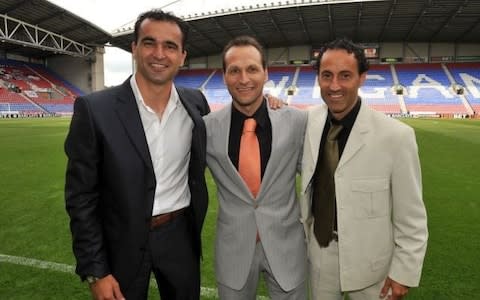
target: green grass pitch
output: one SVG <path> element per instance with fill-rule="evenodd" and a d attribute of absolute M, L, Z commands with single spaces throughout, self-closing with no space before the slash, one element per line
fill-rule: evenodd
<path fill-rule="evenodd" d="M 62 147 L 70 120 L 66 118 L 50 119 L 0 119 L 0 299 L 91 299 L 85 283 L 81 283 L 71 270 L 74 260 L 71 249 L 71 241 L 63 195 L 64 178 L 66 158 Z M 425 201 L 427 209 L 430 237 L 424 265 L 421 286 L 410 291 L 407 299 L 475 299 L 480 293 L 480 120 L 455 120 L 408 119 L 403 120 L 415 128 L 421 158 Z M 209 208 L 203 234 L 204 248 L 204 258 L 202 264 L 202 299 L 215 299 L 215 281 L 213 269 L 213 252 L 215 220 L 217 204 L 213 181 L 207 171 L 210 199 Z M 158 299 L 158 294 L 153 286 L 150 291 L 150 299 Z M 265 289 L 261 287 L 259 294 L 266 295 Z"/>

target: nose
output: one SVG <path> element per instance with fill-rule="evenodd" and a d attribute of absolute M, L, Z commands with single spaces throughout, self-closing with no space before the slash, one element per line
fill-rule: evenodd
<path fill-rule="evenodd" d="M 243 71 L 240 74 L 240 76 L 239 80 L 241 83 L 245 83 L 249 82 L 249 77 L 247 73 L 248 72 Z"/>
<path fill-rule="evenodd" d="M 165 57 L 165 55 L 164 50 L 162 45 L 157 45 L 154 50 L 153 54 L 155 58 L 161 59 Z"/>
<path fill-rule="evenodd" d="M 340 88 L 340 86 L 338 82 L 338 78 L 334 76 L 330 82 L 329 88 L 334 91 L 339 90 Z"/>

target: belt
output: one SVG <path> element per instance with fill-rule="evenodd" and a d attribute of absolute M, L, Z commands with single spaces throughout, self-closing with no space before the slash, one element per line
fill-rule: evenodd
<path fill-rule="evenodd" d="M 171 212 L 158 215 L 152 217 L 151 220 L 150 225 L 150 229 L 153 229 L 170 222 L 177 217 L 185 212 L 186 208 L 181 208 L 181 209 Z"/>

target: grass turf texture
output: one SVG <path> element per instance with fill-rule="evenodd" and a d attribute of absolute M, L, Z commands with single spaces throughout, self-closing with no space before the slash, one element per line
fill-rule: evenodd
<path fill-rule="evenodd" d="M 430 238 L 420 287 L 410 291 L 408 299 L 472 299 L 480 294 L 480 258 L 478 254 L 480 225 L 480 120 L 451 120 L 407 119 L 403 120 L 415 128 L 422 165 L 424 197 L 427 208 Z M 70 265 L 74 265 L 67 215 L 64 208 L 63 189 L 66 158 L 63 151 L 63 144 L 70 119 L 0 119 L 0 254 L 31 258 Z M 89 299 L 89 293 L 85 283 L 81 283 L 74 274 L 4 262 L 0 262 L 0 299 Z M 202 263 L 202 286 L 208 289 L 216 289 L 213 267 L 213 254 L 215 219 L 217 206 L 214 183 L 207 171 L 210 200 L 203 236 L 204 246 L 204 259 Z M 150 299 L 159 299 L 156 289 L 151 286 Z M 258 294 L 265 295 L 265 289 L 262 285 Z M 201 299 L 215 299 L 207 296 Z"/>

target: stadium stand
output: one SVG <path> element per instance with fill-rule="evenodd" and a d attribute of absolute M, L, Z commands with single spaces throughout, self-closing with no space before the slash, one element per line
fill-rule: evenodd
<path fill-rule="evenodd" d="M 230 96 L 223 81 L 222 70 L 218 69 L 214 69 L 208 81 L 203 86 L 203 91 L 207 99 L 212 105 L 216 105 L 220 106 L 225 104 L 230 101 Z"/>
<path fill-rule="evenodd" d="M 268 80 L 264 86 L 264 91 L 269 94 L 283 98 L 286 98 L 288 89 L 292 84 L 295 79 L 296 69 L 295 67 L 279 67 L 273 66 L 268 68 Z"/>
<path fill-rule="evenodd" d="M 440 64 L 429 64 L 415 63 L 413 64 L 375 64 L 371 65 L 367 78 L 359 93 L 365 103 L 377 110 L 390 115 L 403 115 L 407 114 L 434 115 L 472 114 L 468 107 L 476 111 L 480 111 L 480 63 L 465 63 L 449 64 L 447 70 Z M 320 103 L 320 91 L 317 81 L 316 70 L 310 66 L 288 66 L 278 67 L 269 67 L 269 79 L 265 86 L 265 92 L 287 100 L 289 104 L 299 107 L 306 107 Z M 224 84 L 221 69 L 203 69 L 199 70 L 181 70 L 175 81 L 176 85 L 197 88 L 203 91 L 212 108 L 216 109 L 230 102 L 230 96 Z M 462 99 L 463 95 L 457 93 L 456 86 L 465 87 L 465 100 Z M 396 87 L 400 87 L 400 95 L 397 91 Z"/>
<path fill-rule="evenodd" d="M 404 94 L 404 99 L 407 110 L 411 113 L 415 113 L 419 112 L 425 114 L 467 114 L 467 111 L 459 96 L 455 93 L 451 87 L 453 83 L 449 79 L 440 63 L 420 63 L 418 64 L 396 64 L 395 67 L 399 80 L 399 84 L 407 88 Z"/>
<path fill-rule="evenodd" d="M 393 93 L 394 82 L 392 75 L 390 65 L 372 65 L 368 71 L 367 78 L 359 93 L 362 98 L 368 105 L 377 110 L 389 114 L 398 114 L 402 113 L 399 102 L 399 96 Z"/>
<path fill-rule="evenodd" d="M 480 63 L 451 63 L 444 66 L 440 64 L 377 64 L 371 66 L 364 85 L 360 90 L 360 97 L 371 107 L 386 114 L 399 115 L 406 113 L 432 114 L 471 114 L 468 109 L 480 112 Z M 84 93 L 42 65 L 8 60 L 0 60 L 0 111 L 4 114 L 9 112 L 24 115 L 63 115 L 72 113 L 74 99 Z M 284 66 L 282 67 L 269 67 L 269 79 L 265 86 L 265 92 L 287 100 L 292 106 L 303 107 L 320 103 L 320 92 L 317 81 L 316 70 L 310 66 Z M 175 85 L 201 89 L 214 110 L 230 102 L 230 96 L 224 84 L 221 69 L 206 69 L 190 70 L 186 69 L 180 71 L 175 80 Z M 396 86 L 403 87 L 403 95 L 397 95 Z M 402 110 L 402 100 L 406 106 L 406 111 Z M 398 76 L 398 83 L 393 79 Z"/>
<path fill-rule="evenodd" d="M 474 111 L 480 112 L 480 63 L 450 63 L 446 66 L 451 72 L 456 84 L 458 84 L 458 93 L 463 94 Z"/>
<path fill-rule="evenodd" d="M 294 95 L 289 102 L 295 105 L 308 105 L 317 104 L 320 96 L 320 91 L 318 86 L 316 70 L 312 67 L 308 66 L 300 66 L 299 69 L 299 75 L 294 86 Z"/>
<path fill-rule="evenodd" d="M 480 115 L 480 85 L 478 40 L 480 1 L 455 0 L 439 3 L 430 0 L 427 6 L 416 0 L 395 1 L 394 6 L 387 1 L 329 1 L 328 6 L 320 0 L 312 0 L 301 4 L 283 1 L 247 6 L 235 5 L 228 9 L 211 10 L 209 3 L 205 3 L 203 12 L 180 15 L 188 24 L 190 31 L 185 47 L 188 54 L 185 67 L 174 80 L 177 85 L 197 88 L 204 92 L 213 109 L 231 101 L 223 83 L 220 54 L 223 47 L 232 37 L 242 34 L 255 35 L 266 48 L 269 67 L 269 80 L 265 86 L 265 91 L 287 100 L 290 104 L 302 107 L 321 102 L 315 71 L 308 64 L 313 58 L 316 50 L 325 42 L 335 37 L 346 36 L 365 46 L 369 53 L 373 64 L 360 94 L 366 103 L 375 109 L 391 115 L 417 114 L 422 115 Z M 2 36 L 0 54 L 2 73 L 0 99 L 0 112 L 19 112 L 23 114 L 71 114 L 73 101 L 79 95 L 103 88 L 103 60 L 104 46 L 109 44 L 130 52 L 133 35 L 133 24 L 127 24 L 109 34 L 92 23 L 47 0 L 35 0 L 35 15 L 31 10 L 30 1 L 0 1 L 0 32 L 10 32 L 11 27 L 16 29 L 11 34 Z M 379 15 L 372 12 L 382 12 L 389 16 L 388 21 L 379 23 Z M 329 32 L 316 30 L 321 19 L 321 25 L 330 28 Z M 428 33 L 421 29 L 421 24 L 430 24 Z M 36 39 L 30 34 L 36 31 L 40 38 Z M 77 71 L 75 75 L 68 74 L 73 67 Z M 20 57 L 21 62 L 15 62 L 16 57 Z M 172 12 L 177 4 L 171 4 Z"/>
<path fill-rule="evenodd" d="M 72 114 L 74 98 L 82 93 L 64 80 L 56 76 L 42 65 L 28 63 L 11 60 L 0 60 L 0 103 L 2 103 L 0 110 L 5 114 L 17 114 L 21 116 L 55 115 L 60 114 Z"/>
<path fill-rule="evenodd" d="M 200 89 L 206 80 L 208 79 L 212 72 L 212 70 L 204 69 L 196 69 L 192 70 L 181 70 L 178 74 L 175 79 L 175 84 L 181 86 Z"/>

